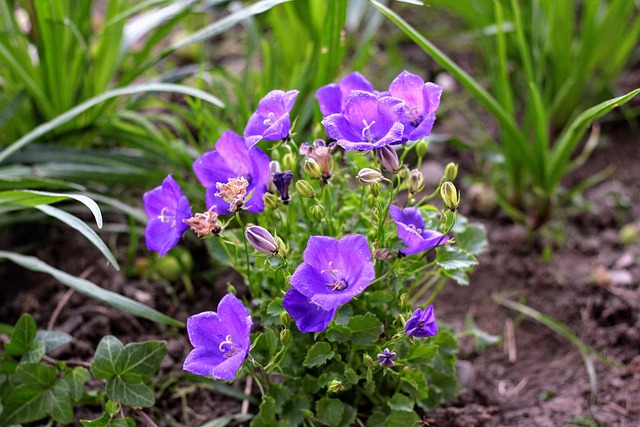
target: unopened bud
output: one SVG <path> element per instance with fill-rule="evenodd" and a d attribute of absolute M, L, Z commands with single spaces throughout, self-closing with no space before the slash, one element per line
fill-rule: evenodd
<path fill-rule="evenodd" d="M 260 252 L 267 254 L 274 255 L 278 252 L 278 245 L 273 236 L 264 228 L 257 226 L 249 226 L 245 232 L 245 236 L 253 248 Z"/>
<path fill-rule="evenodd" d="M 273 177 L 273 173 L 280 172 L 280 165 L 278 161 L 274 160 L 273 160 L 269 162 L 270 172 Z"/>
<path fill-rule="evenodd" d="M 286 258 L 287 254 L 287 247 L 283 240 L 280 237 L 276 235 L 275 238 L 278 249 L 278 250 L 277 254 L 281 256 Z"/>
<path fill-rule="evenodd" d="M 287 327 L 280 332 L 280 341 L 285 345 L 287 345 L 290 341 L 291 343 L 291 332 Z"/>
<path fill-rule="evenodd" d="M 449 181 L 453 182 L 456 178 L 458 173 L 458 165 L 452 162 L 451 162 L 446 165 L 445 169 L 444 176 L 445 181 Z"/>
<path fill-rule="evenodd" d="M 316 196 L 315 192 L 309 182 L 305 180 L 298 180 L 295 184 L 296 189 L 299 194 L 304 197 L 306 197 L 312 199 Z"/>
<path fill-rule="evenodd" d="M 370 368 L 375 366 L 375 363 L 369 354 L 365 353 L 364 352 L 363 358 L 363 362 L 365 366 L 365 367 Z"/>
<path fill-rule="evenodd" d="M 460 201 L 460 197 L 459 193 L 453 183 L 446 181 L 448 182 L 443 183 L 440 189 L 440 193 L 443 201 L 446 208 L 453 212 L 455 212 L 459 205 Z"/>
<path fill-rule="evenodd" d="M 408 189 L 409 193 L 414 194 L 418 193 L 423 190 L 424 186 L 424 178 L 422 173 L 418 169 L 414 169 L 409 173 L 408 182 Z"/>
<path fill-rule="evenodd" d="M 267 209 L 273 210 L 277 209 L 278 205 L 278 198 L 279 197 L 274 194 L 270 193 L 265 193 L 263 196 L 263 200 L 264 204 Z"/>
<path fill-rule="evenodd" d="M 378 205 L 376 197 L 370 194 L 367 198 L 367 205 L 371 208 L 373 208 L 377 206 Z"/>
<path fill-rule="evenodd" d="M 400 297 L 400 301 L 402 305 L 406 304 L 409 298 L 409 294 L 407 293 L 402 293 Z"/>
<path fill-rule="evenodd" d="M 325 210 L 323 206 L 319 204 L 314 204 L 316 205 L 311 206 L 311 213 L 314 219 L 318 221 L 322 221 L 324 219 L 325 215 Z"/>
<path fill-rule="evenodd" d="M 373 197 L 378 198 L 380 194 L 380 183 L 378 182 L 374 182 L 370 184 L 370 192 Z"/>
<path fill-rule="evenodd" d="M 429 146 L 429 142 L 424 139 L 422 139 L 416 143 L 416 153 L 419 159 L 421 159 L 425 156 L 428 151 Z"/>
<path fill-rule="evenodd" d="M 379 171 L 369 168 L 362 168 L 359 172 L 356 178 L 361 184 L 366 185 L 376 182 L 378 182 L 383 179 L 382 175 Z"/>
<path fill-rule="evenodd" d="M 288 312 L 286 311 L 282 311 L 280 314 L 280 320 L 283 326 L 288 327 L 290 324 L 292 319 Z"/>
<path fill-rule="evenodd" d="M 377 260 L 383 261 L 392 259 L 393 257 L 393 252 L 390 250 L 386 248 L 381 248 L 379 249 L 375 249 L 373 252 L 372 257 Z"/>
<path fill-rule="evenodd" d="M 343 391 L 346 389 L 343 384 L 340 380 L 334 379 L 329 383 L 328 387 L 328 391 L 331 393 L 338 393 Z"/>
<path fill-rule="evenodd" d="M 303 168 L 305 172 L 310 178 L 314 179 L 318 179 L 322 178 L 322 169 L 321 165 L 316 162 L 315 160 L 311 159 L 307 159 L 304 164 Z"/>
<path fill-rule="evenodd" d="M 283 156 L 282 160 L 282 164 L 285 170 L 296 170 L 296 156 L 292 153 L 288 153 Z"/>
<path fill-rule="evenodd" d="M 379 160 L 381 165 L 385 170 L 395 173 L 399 170 L 399 161 L 397 153 L 393 146 L 388 145 L 374 150 Z"/>

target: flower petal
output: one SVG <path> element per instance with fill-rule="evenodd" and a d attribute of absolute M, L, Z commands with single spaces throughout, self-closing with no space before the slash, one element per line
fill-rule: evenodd
<path fill-rule="evenodd" d="M 336 310 L 324 310 L 310 301 L 310 299 L 299 292 L 295 289 L 290 289 L 285 295 L 283 301 L 283 305 L 287 311 L 296 321 L 296 325 L 300 331 L 304 333 L 311 332 L 320 332 L 325 330 L 335 315 Z"/>

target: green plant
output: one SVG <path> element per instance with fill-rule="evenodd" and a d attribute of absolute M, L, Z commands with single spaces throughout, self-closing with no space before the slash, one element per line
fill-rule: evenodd
<path fill-rule="evenodd" d="M 600 103 L 581 112 L 574 110 L 567 114 L 568 123 L 560 122 L 562 128 L 553 130 L 555 113 L 568 100 L 577 98 L 573 94 L 577 89 L 569 83 L 579 77 L 560 77 L 559 70 L 555 79 L 566 78 L 567 88 L 562 90 L 551 85 L 546 77 L 548 57 L 540 53 L 545 51 L 537 43 L 548 40 L 536 32 L 533 41 L 524 22 L 522 7 L 518 1 L 512 0 L 507 7 L 501 2 L 493 1 L 495 39 L 491 59 L 486 60 L 491 64 L 492 94 L 419 32 L 389 8 L 374 0 L 369 1 L 393 22 L 441 66 L 450 73 L 493 115 L 500 127 L 499 141 L 491 148 L 500 154 L 501 160 L 496 162 L 490 181 L 498 195 L 498 201 L 513 219 L 527 224 L 535 230 L 549 220 L 560 199 L 562 178 L 570 171 L 580 166 L 589 154 L 594 144 L 587 144 L 582 152 L 576 156 L 579 143 L 592 122 L 615 108 L 627 102 L 640 93 L 640 89 Z M 554 47 L 555 62 L 562 58 L 562 47 Z M 510 13 L 512 30 L 508 31 L 505 9 Z M 516 55 L 517 61 L 511 63 L 509 55 Z M 599 85 L 608 87 L 608 83 L 603 80 Z M 526 93 L 524 97 L 516 97 L 517 93 Z M 559 5 L 567 2 L 545 2 Z M 508 71 L 516 65 L 517 72 Z M 587 2 L 591 11 L 593 2 Z M 584 52 L 583 61 L 590 52 Z"/>

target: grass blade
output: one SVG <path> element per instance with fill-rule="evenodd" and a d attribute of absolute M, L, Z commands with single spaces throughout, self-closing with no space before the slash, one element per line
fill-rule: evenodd
<path fill-rule="evenodd" d="M 82 279 L 55 268 L 35 257 L 4 251 L 0 251 L 0 258 L 7 259 L 25 268 L 33 271 L 45 273 L 50 275 L 63 284 L 76 291 L 113 307 L 124 311 L 139 317 L 147 319 L 158 323 L 180 327 L 184 327 L 184 323 L 163 314 L 152 308 L 119 294 L 104 289 L 85 279 Z"/>

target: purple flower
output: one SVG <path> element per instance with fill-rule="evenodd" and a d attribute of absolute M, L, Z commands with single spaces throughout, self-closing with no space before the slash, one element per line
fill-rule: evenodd
<path fill-rule="evenodd" d="M 399 252 L 404 255 L 416 254 L 432 248 L 439 245 L 443 245 L 448 241 L 449 237 L 436 231 L 430 230 L 424 228 L 424 220 L 421 213 L 417 208 L 413 207 L 402 209 L 394 205 L 390 205 L 390 214 L 397 226 L 399 238 L 407 245 L 407 248 Z"/>
<path fill-rule="evenodd" d="M 268 140 L 277 140 L 286 138 L 289 134 L 291 125 L 289 114 L 300 91 L 294 90 L 285 92 L 281 90 L 273 90 L 259 101 L 258 108 L 251 116 L 244 130 L 244 137 L 248 148 L 251 147 L 263 139 Z"/>
<path fill-rule="evenodd" d="M 435 320 L 433 305 L 429 305 L 425 310 L 419 308 L 415 310 L 411 317 L 407 321 L 405 325 L 405 331 L 407 336 L 417 337 L 419 338 L 430 337 L 436 335 L 438 331 L 438 326 Z"/>
<path fill-rule="evenodd" d="M 146 247 L 150 250 L 158 251 L 160 256 L 164 256 L 178 242 L 189 226 L 183 221 L 192 217 L 189 202 L 176 181 L 169 174 L 160 186 L 146 192 L 143 196 L 144 208 L 149 219 L 145 231 Z"/>
<path fill-rule="evenodd" d="M 329 310 L 325 310 L 310 300 L 310 298 L 297 291 L 296 289 L 292 288 L 285 295 L 283 301 L 283 305 L 292 318 L 296 320 L 296 325 L 300 331 L 304 333 L 311 332 L 320 332 L 325 330 L 335 315 L 337 308 Z"/>
<path fill-rule="evenodd" d="M 357 90 L 374 93 L 373 85 L 359 72 L 354 72 L 344 77 L 339 83 L 332 83 L 319 88 L 316 93 L 321 113 L 325 116 L 342 112 L 347 98 L 353 90 Z"/>
<path fill-rule="evenodd" d="M 219 215 L 232 213 L 239 201 L 232 201 L 228 196 L 226 202 L 220 191 L 231 180 L 242 178 L 247 180 L 246 194 L 252 194 L 245 207 L 248 212 L 258 213 L 264 210 L 263 196 L 266 192 L 270 179 L 269 157 L 261 151 L 258 147 L 248 148 L 243 138 L 228 129 L 216 142 L 215 150 L 205 153 L 196 160 L 193 165 L 194 171 L 201 184 L 206 188 L 206 201 L 208 209 L 214 208 Z"/>
<path fill-rule="evenodd" d="M 246 307 L 232 294 L 227 294 L 219 303 L 217 312 L 207 311 L 187 318 L 187 330 L 190 341 L 194 348 L 184 361 L 183 369 L 194 374 L 205 376 L 212 376 L 216 379 L 232 381 L 247 355 L 250 347 L 250 331 L 253 322 Z"/>
<path fill-rule="evenodd" d="M 294 176 L 289 170 L 282 172 L 274 172 L 272 178 L 273 183 L 278 191 L 280 195 L 280 199 L 286 204 L 289 202 L 290 198 L 289 192 L 289 188 L 293 180 Z"/>
<path fill-rule="evenodd" d="M 392 367 L 395 365 L 394 360 L 396 357 L 396 353 L 394 352 L 390 352 L 388 348 L 385 348 L 383 352 L 384 353 L 377 354 L 377 357 L 380 362 L 379 365 L 385 367 Z"/>
<path fill-rule="evenodd" d="M 356 90 L 346 99 L 344 109 L 341 113 L 332 114 L 324 118 L 322 122 L 329 137 L 336 140 L 338 145 L 342 146 L 345 150 L 371 150 L 391 144 L 401 143 L 404 126 L 400 121 L 404 114 L 404 104 L 401 100 L 391 97 L 379 97 L 372 93 Z"/>
<path fill-rule="evenodd" d="M 310 303 L 315 304 L 325 311 L 331 311 L 348 302 L 354 297 L 362 292 L 375 278 L 374 268 L 369 247 L 365 237 L 361 235 L 354 234 L 343 237 L 339 240 L 325 236 L 310 236 L 303 257 L 304 262 L 297 267 L 290 280 L 291 284 L 296 291 L 308 298 Z"/>
<path fill-rule="evenodd" d="M 390 96 L 400 99 L 405 102 L 405 113 L 401 120 L 404 126 L 403 140 L 417 140 L 430 134 L 436 118 L 435 113 L 440 103 L 440 99 L 442 91 L 441 87 L 431 82 L 425 83 L 420 77 L 405 70 L 398 75 L 391 83 L 389 89 Z"/>

